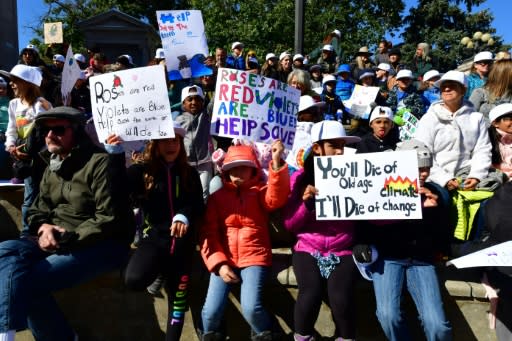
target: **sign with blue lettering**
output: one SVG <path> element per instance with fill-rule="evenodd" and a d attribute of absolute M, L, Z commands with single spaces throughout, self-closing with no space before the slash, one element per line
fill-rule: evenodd
<path fill-rule="evenodd" d="M 399 152 L 386 152 L 362 154 L 314 157 L 315 186 L 318 190 L 316 197 L 316 219 L 321 220 L 353 220 L 422 219 L 421 190 L 416 151 L 401 151 Z"/>
<path fill-rule="evenodd" d="M 109 134 L 115 133 L 125 141 L 146 140 L 151 139 L 174 138 L 173 124 L 165 76 L 165 69 L 163 65 L 150 66 L 117 71 L 96 76 L 90 78 L 90 88 L 93 118 L 96 130 L 100 141 L 105 141 Z"/>
<path fill-rule="evenodd" d="M 297 111 L 299 106 L 300 91 L 274 79 L 264 77 L 245 71 L 224 68 L 220 68 L 218 72 L 211 127 L 211 135 L 238 138 L 257 142 L 270 143 L 274 140 L 280 139 L 287 149 L 291 150 L 295 136 Z"/>

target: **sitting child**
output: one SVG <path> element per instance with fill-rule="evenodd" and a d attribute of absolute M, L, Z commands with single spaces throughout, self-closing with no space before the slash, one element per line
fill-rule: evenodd
<path fill-rule="evenodd" d="M 380 106 L 376 106 L 373 110 L 369 120 L 372 131 L 363 136 L 361 141 L 356 145 L 356 153 L 365 153 L 380 152 L 390 150 L 394 150 L 398 141 L 397 131 L 394 127 L 393 120 L 393 113 L 389 107 Z"/>

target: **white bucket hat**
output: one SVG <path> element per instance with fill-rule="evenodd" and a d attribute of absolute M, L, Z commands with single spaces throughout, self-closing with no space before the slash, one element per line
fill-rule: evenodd
<path fill-rule="evenodd" d="M 326 103 L 322 101 L 318 102 L 315 101 L 312 96 L 307 95 L 305 95 L 300 97 L 299 107 L 298 112 L 301 112 L 307 109 L 314 107 L 316 108 L 324 106 Z"/>
<path fill-rule="evenodd" d="M 356 136 L 347 136 L 344 128 L 342 124 L 338 121 L 326 120 L 314 124 L 311 129 L 311 142 L 315 143 L 322 140 L 335 139 L 342 139 L 346 141 L 346 143 L 353 143 L 361 141 L 361 138 Z"/>
<path fill-rule="evenodd" d="M 22 64 L 19 64 L 14 66 L 12 70 L 9 72 L 0 69 L 0 74 L 8 78 L 14 76 L 28 82 L 33 84 L 39 87 L 42 81 L 42 76 L 41 72 L 39 68 Z"/>

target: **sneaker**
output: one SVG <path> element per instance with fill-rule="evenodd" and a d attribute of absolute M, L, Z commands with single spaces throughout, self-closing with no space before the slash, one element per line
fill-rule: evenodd
<path fill-rule="evenodd" d="M 147 291 L 151 294 L 154 295 L 159 295 L 160 293 L 160 291 L 163 285 L 164 280 L 162 275 L 159 275 L 150 286 L 147 287 Z"/>

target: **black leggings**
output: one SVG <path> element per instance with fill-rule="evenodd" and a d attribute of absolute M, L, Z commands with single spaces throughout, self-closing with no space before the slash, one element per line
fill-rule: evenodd
<path fill-rule="evenodd" d="M 185 314 L 188 308 L 188 291 L 190 270 L 189 261 L 192 257 L 193 245 L 189 240 L 182 238 L 175 238 L 173 252 L 171 255 L 171 240 L 168 238 L 161 238 L 150 232 L 150 236 L 142 240 L 140 246 L 136 249 L 127 266 L 125 274 L 125 283 L 130 289 L 137 290 L 144 290 L 155 280 L 158 275 L 162 274 L 166 280 L 165 288 L 167 292 L 168 300 L 168 316 L 166 337 L 166 341 L 179 341 L 182 332 Z"/>
<path fill-rule="evenodd" d="M 314 335 L 314 325 L 317 319 L 321 305 L 324 292 L 327 288 L 327 296 L 332 315 L 336 328 L 336 336 L 348 339 L 355 339 L 355 315 L 354 284 L 356 269 L 352 256 L 342 256 L 341 261 L 331 273 L 328 279 L 323 278 L 320 274 L 316 259 L 308 253 L 302 252 L 295 252 L 293 255 L 293 267 L 298 285 L 298 297 L 295 305 L 294 318 L 294 326 L 295 332 L 304 335 Z"/>

